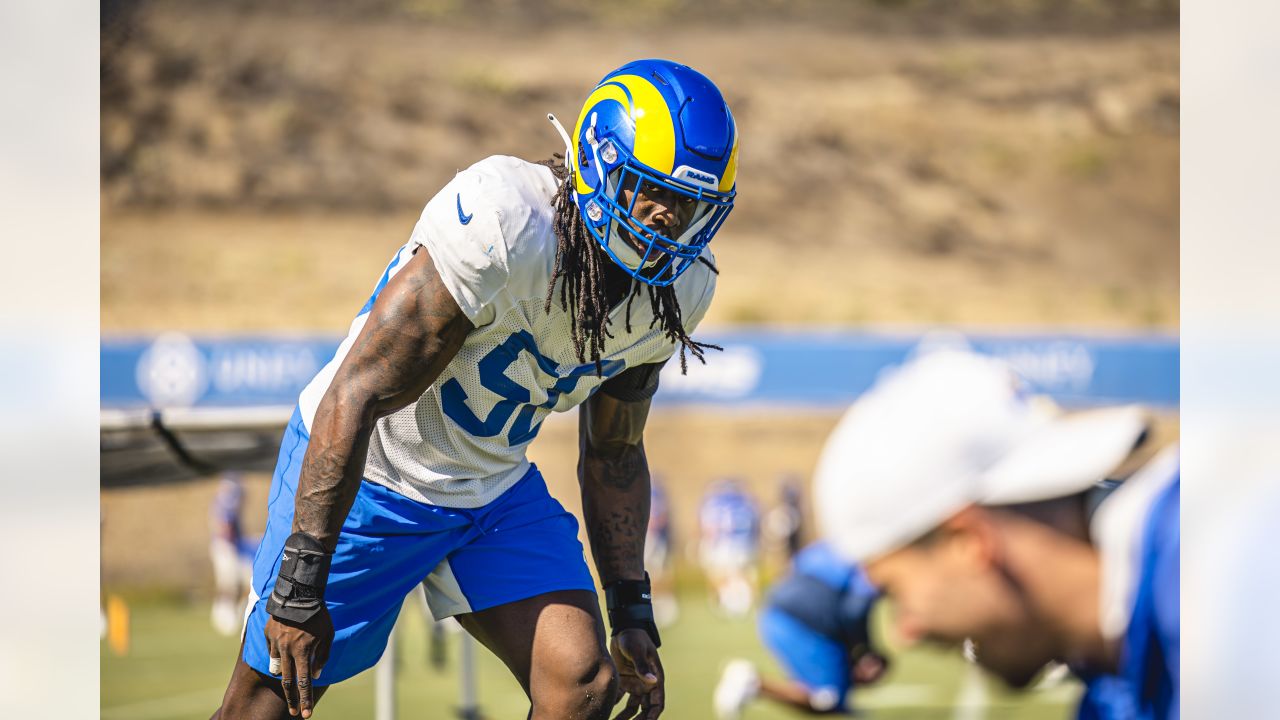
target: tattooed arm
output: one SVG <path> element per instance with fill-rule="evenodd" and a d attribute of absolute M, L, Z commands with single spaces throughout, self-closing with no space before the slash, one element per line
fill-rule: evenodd
<path fill-rule="evenodd" d="M 444 286 L 426 249 L 420 247 L 412 259 L 391 279 L 379 295 L 364 325 L 317 408 L 298 484 L 293 530 L 314 536 L 331 552 L 335 547 L 339 531 L 356 496 L 363 473 L 369 441 L 375 421 L 414 402 L 429 387 L 456 354 L 473 326 Z"/>
<path fill-rule="evenodd" d="M 643 553 L 650 506 L 650 477 L 643 444 L 643 431 L 650 404 L 649 398 L 624 400 L 611 395 L 602 387 L 581 406 L 579 424 L 580 448 L 579 472 L 585 525 L 601 582 L 606 586 L 618 580 L 640 580 L 644 578 Z M 657 719 L 665 707 L 665 685 L 663 668 L 655 643 L 644 629 L 634 628 L 617 631 L 610 641 L 610 651 L 618 671 L 619 684 L 627 697 L 627 705 L 618 717 Z M 639 373 L 646 365 L 625 372 L 610 382 L 626 382 L 628 373 Z M 653 373 L 656 382 L 655 367 L 643 371 Z"/>
<path fill-rule="evenodd" d="M 643 431 L 650 404 L 648 399 L 629 402 L 612 397 L 604 392 L 596 392 L 581 406 L 579 424 L 580 448 L 579 473 L 586 530 L 601 582 L 606 585 L 617 580 L 640 580 L 644 578 L 643 553 L 650 504 L 650 477 L 643 444 Z"/>
<path fill-rule="evenodd" d="M 412 403 L 429 387 L 456 354 L 473 326 L 444 286 L 427 251 L 420 247 L 413 258 L 385 286 L 317 408 L 298 483 L 293 530 L 312 536 L 330 553 L 335 549 L 339 532 L 356 497 L 364 470 L 369 440 L 376 420 Z M 282 692 L 291 715 L 310 717 L 314 700 L 311 683 L 327 661 L 335 630 L 323 602 L 315 613 L 302 620 L 272 614 L 263 630 L 273 665 L 278 662 Z"/>

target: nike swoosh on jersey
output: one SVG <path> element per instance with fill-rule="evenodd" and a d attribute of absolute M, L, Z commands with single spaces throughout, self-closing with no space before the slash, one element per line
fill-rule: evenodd
<path fill-rule="evenodd" d="M 460 193 L 457 196 L 457 206 L 458 216 L 461 224 L 466 225 L 474 218 L 474 214 L 465 214 L 461 205 Z"/>

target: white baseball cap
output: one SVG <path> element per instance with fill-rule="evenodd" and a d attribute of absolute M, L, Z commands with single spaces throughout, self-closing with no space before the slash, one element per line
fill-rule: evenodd
<path fill-rule="evenodd" d="M 1003 361 L 967 352 L 943 349 L 912 360 L 882 379 L 845 414 L 827 440 L 814 477 L 816 515 L 821 532 L 847 558 L 865 562 L 910 543 L 970 504 L 998 505 L 1050 499 L 1080 492 L 1102 479 L 1126 459 L 1146 427 L 1145 414 L 1136 406 L 1064 414 L 1046 398 L 1031 396 L 1015 372 Z"/>

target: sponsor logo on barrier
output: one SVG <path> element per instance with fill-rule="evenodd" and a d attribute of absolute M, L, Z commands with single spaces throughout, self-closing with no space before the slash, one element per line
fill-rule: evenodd
<path fill-rule="evenodd" d="M 1064 391 L 1081 392 L 1090 388 L 1095 370 L 1095 361 L 1089 350 L 1082 344 L 1071 342 L 1053 342 L 1048 344 L 1016 346 L 997 350 L 990 354 L 1007 362 L 1021 375 L 1043 391 Z"/>
<path fill-rule="evenodd" d="M 682 399 L 730 400 L 748 397 L 757 389 L 763 370 L 763 359 L 756 349 L 745 346 L 727 346 L 723 352 L 708 353 L 707 365 L 690 360 L 687 375 L 680 374 L 679 362 L 669 362 L 663 370 L 660 380 L 661 396 L 670 397 L 678 396 Z"/>
<path fill-rule="evenodd" d="M 314 352 L 308 347 L 281 346 L 234 348 L 215 352 L 211 362 L 212 386 L 217 393 L 296 393 L 309 382 L 319 369 L 320 364 Z"/>
<path fill-rule="evenodd" d="M 1084 343 L 1062 340 L 1039 342 L 1005 342 L 994 346 L 989 342 L 979 342 L 976 347 L 972 341 L 961 333 L 945 330 L 928 333 L 911 352 L 912 357 L 939 350 L 952 350 L 976 352 L 992 356 L 1006 362 L 1027 381 L 1033 384 L 1038 392 L 1085 392 L 1092 386 L 1096 364 L 1094 357 Z"/>
<path fill-rule="evenodd" d="M 667 363 L 657 401 L 728 403 L 762 401 L 830 407 L 851 403 L 884 372 L 921 353 L 944 348 L 966 349 L 1000 358 L 1013 366 L 1028 382 L 1032 392 L 1049 394 L 1064 403 L 1137 402 L 1176 407 L 1178 400 L 1178 347 L 1176 338 L 1156 341 L 1142 335 L 1130 343 L 1109 337 L 1101 341 L 1085 337 L 992 336 L 968 338 L 957 332 L 899 335 L 790 333 L 780 337 L 763 332 L 722 339 L 726 352 L 709 352 L 705 365 L 691 359 L 686 376 L 680 374 L 678 361 Z M 104 341 L 101 381 L 104 408 L 143 404 L 158 407 L 289 405 L 332 354 L 337 339 L 197 339 L 171 332 L 146 343 Z"/>
<path fill-rule="evenodd" d="M 208 376 L 204 358 L 197 347 L 187 336 L 177 333 L 168 333 L 158 337 L 142 355 L 136 368 L 136 381 L 143 395 L 156 407 L 187 407 L 193 405 L 208 388 Z"/>
<path fill-rule="evenodd" d="M 140 356 L 135 373 L 138 390 L 153 407 L 180 408 L 206 403 L 259 403 L 269 400 L 282 403 L 290 403 L 321 367 L 320 360 L 312 347 L 285 343 L 256 345 L 206 345 L 204 350 L 184 334 L 170 333 L 158 337 Z"/>

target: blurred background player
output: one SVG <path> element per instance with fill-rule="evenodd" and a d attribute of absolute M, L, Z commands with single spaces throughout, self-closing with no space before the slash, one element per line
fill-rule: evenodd
<path fill-rule="evenodd" d="M 868 618 L 879 594 L 857 566 L 839 558 L 829 545 L 819 541 L 797 553 L 789 573 L 771 587 L 759 617 L 759 630 L 762 641 L 788 674 L 781 680 L 761 675 L 750 661 L 739 659 L 727 664 L 712 699 L 719 720 L 736 720 L 753 698 L 760 697 L 803 712 L 821 714 L 846 714 L 848 691 L 857 685 L 875 682 L 882 676 L 887 664 L 884 656 L 872 649 Z"/>
<path fill-rule="evenodd" d="M 1179 461 L 1175 447 L 1154 456 L 1144 446 L 1148 421 L 1136 407 L 1117 408 L 1065 415 L 1027 395 L 1012 370 L 998 360 L 956 352 L 940 352 L 920 358 L 887 377 L 850 409 L 828 439 L 815 478 L 816 507 L 821 528 L 844 557 L 864 563 L 869 579 L 894 601 L 897 626 L 904 640 L 957 645 L 971 638 L 976 662 L 1015 688 L 1027 687 L 1053 660 L 1067 663 L 1087 685 L 1079 713 L 1082 718 L 1176 719 L 1179 715 L 1180 611 Z"/>
<path fill-rule="evenodd" d="M 645 567 L 650 576 L 655 622 L 661 628 L 671 625 L 678 617 L 679 609 L 675 591 L 675 578 L 672 565 L 673 527 L 669 503 L 669 497 L 659 476 L 653 475 L 651 479 L 650 512 L 645 541 Z"/>
<path fill-rule="evenodd" d="M 699 509 L 700 540 L 698 549 L 700 562 L 711 591 L 709 597 L 715 607 L 731 617 L 743 617 L 750 611 L 754 601 L 758 578 L 758 563 L 760 531 L 760 515 L 757 503 L 736 478 L 724 478 L 712 484 L 708 489 Z"/>
<path fill-rule="evenodd" d="M 251 581 L 253 558 L 257 548 L 257 539 L 246 538 L 242 530 L 241 518 L 244 501 L 244 493 L 241 474 L 234 472 L 222 474 L 210 508 L 210 556 L 214 577 L 214 596 L 211 613 L 211 621 L 218 634 L 229 636 L 239 633 L 242 625 L 246 599 Z"/>
<path fill-rule="evenodd" d="M 779 481 L 780 493 L 778 504 L 769 510 L 766 516 L 764 526 L 771 545 L 779 549 L 786 563 L 791 562 L 804 545 L 804 518 L 802 502 L 803 482 L 799 476 L 792 474 L 782 476 Z"/>

